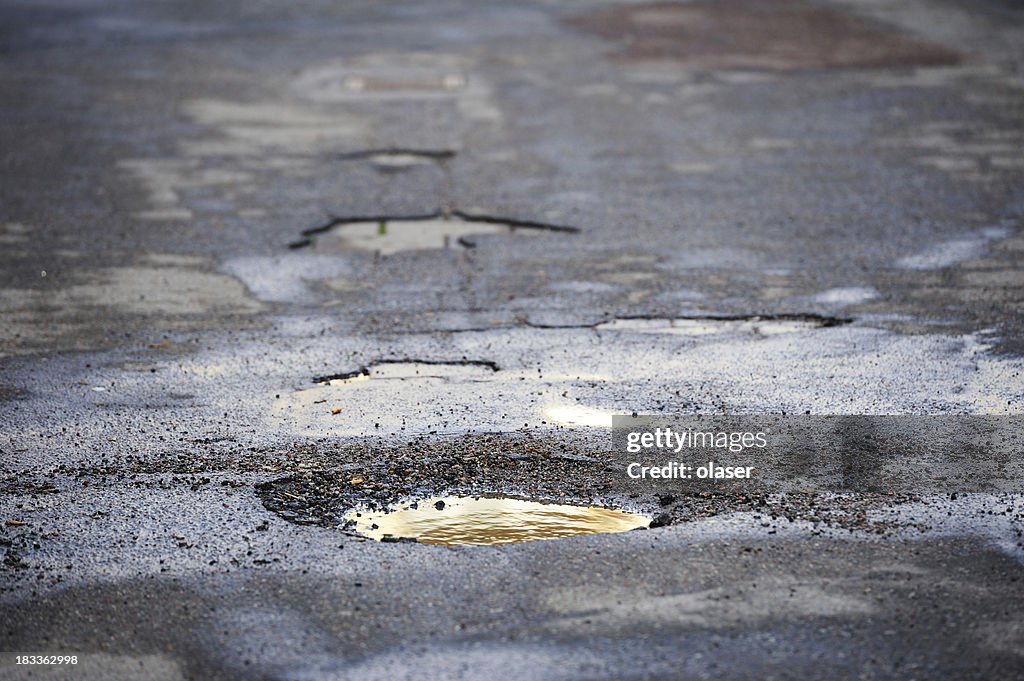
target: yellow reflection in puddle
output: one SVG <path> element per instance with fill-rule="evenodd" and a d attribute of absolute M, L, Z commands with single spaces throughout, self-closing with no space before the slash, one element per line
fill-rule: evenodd
<path fill-rule="evenodd" d="M 378 540 L 386 536 L 401 538 L 415 537 L 420 543 L 448 545 L 494 545 L 599 533 L 616 533 L 649 526 L 650 519 L 642 515 L 605 508 L 552 504 L 508 498 L 434 497 L 427 499 L 400 503 L 388 511 L 368 511 L 357 509 L 345 513 L 345 519 L 355 523 L 355 529 L 363 535 Z"/>
<path fill-rule="evenodd" d="M 461 220 L 453 217 L 436 219 L 369 221 L 340 224 L 316 239 L 317 252 L 332 252 L 359 249 L 389 255 L 405 251 L 452 248 L 460 245 L 460 240 L 492 234 L 537 234 L 538 230 L 519 229 L 515 231 L 510 225 Z"/>

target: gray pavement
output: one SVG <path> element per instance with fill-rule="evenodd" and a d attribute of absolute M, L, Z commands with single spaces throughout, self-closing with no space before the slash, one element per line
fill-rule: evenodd
<path fill-rule="evenodd" d="M 1024 10 L 1015 2 L 823 0 L 692 2 L 225 2 L 0 0 L 0 651 L 79 655 L 76 667 L 22 667 L 0 652 L 0 678 L 177 679 L 1024 679 L 1022 455 L 996 462 L 1004 477 L 967 490 L 818 489 L 664 496 L 622 487 L 610 462 L 612 413 L 1010 415 L 1024 410 L 1024 233 Z M 668 518 L 661 528 L 491 548 L 365 542 L 338 525 L 356 499 L 385 503 L 405 494 L 457 491 L 609 504 Z"/>

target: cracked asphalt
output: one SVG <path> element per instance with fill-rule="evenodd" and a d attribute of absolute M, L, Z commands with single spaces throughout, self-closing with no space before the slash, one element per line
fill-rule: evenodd
<path fill-rule="evenodd" d="M 990 442 L 940 464 L 953 474 L 987 476 L 976 486 L 939 476 L 919 488 L 882 482 L 786 487 L 787 458 L 773 459 L 757 485 L 681 489 L 626 484 L 609 432 L 611 414 L 981 415 L 1016 420 L 1024 410 L 1024 8 L 1009 0 L 819 0 L 435 2 L 0 0 L 0 651 L 0 678 L 151 679 L 792 679 L 1024 679 L 1024 503 L 1019 446 L 997 452 Z M 654 529 L 511 545 L 450 547 L 364 541 L 340 520 L 352 506 L 450 493 L 491 493 L 625 508 L 652 516 Z M 45 668 L 14 664 L 14 654 L 78 655 L 79 665 Z M 894 460 L 886 471 L 911 475 L 919 460 Z"/>

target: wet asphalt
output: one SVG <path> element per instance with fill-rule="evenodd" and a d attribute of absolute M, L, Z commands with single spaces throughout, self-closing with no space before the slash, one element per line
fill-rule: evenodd
<path fill-rule="evenodd" d="M 1021 456 L 989 454 L 1000 474 L 963 488 L 938 475 L 927 486 L 847 484 L 784 488 L 784 457 L 757 484 L 679 489 L 626 484 L 607 427 L 611 414 L 1021 415 L 1024 174 L 1024 12 L 1015 2 L 841 1 L 634 3 L 584 2 L 83 2 L 0 1 L 0 651 L 0 678 L 217 679 L 979 679 L 1024 678 Z M 341 518 L 352 506 L 457 492 L 623 507 L 655 518 L 655 529 L 494 547 L 448 547 L 363 540 Z M 51 669 L 13 665 L 13 653 L 78 654 L 78 666 Z M 989 467 L 984 447 L 970 460 L 942 464 L 964 476 Z M 885 462 L 892 481 L 917 463 Z"/>

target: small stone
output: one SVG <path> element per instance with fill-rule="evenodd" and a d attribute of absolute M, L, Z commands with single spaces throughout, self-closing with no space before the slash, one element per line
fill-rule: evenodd
<path fill-rule="evenodd" d="M 655 517 L 651 522 L 649 526 L 652 529 L 671 525 L 672 521 L 671 516 L 666 513 L 662 513 L 655 516 Z"/>

